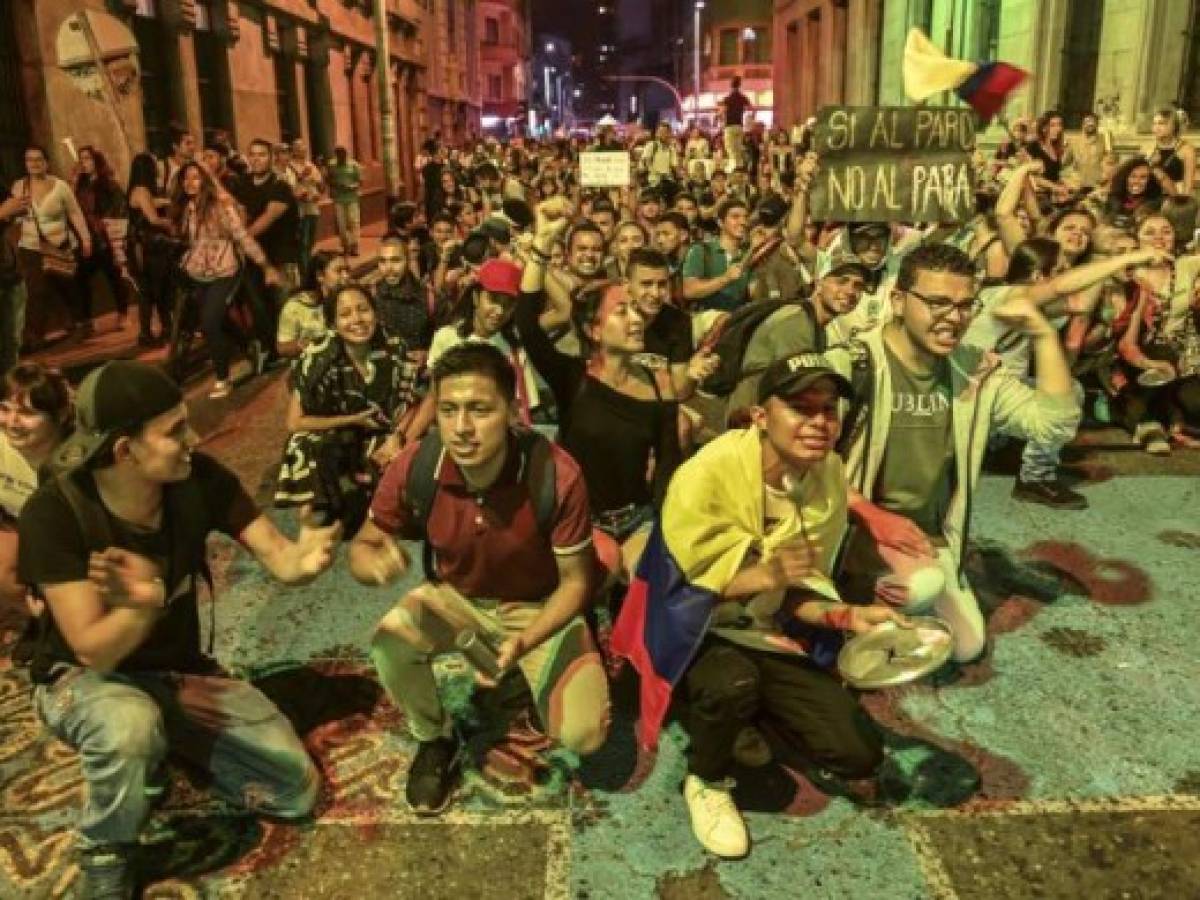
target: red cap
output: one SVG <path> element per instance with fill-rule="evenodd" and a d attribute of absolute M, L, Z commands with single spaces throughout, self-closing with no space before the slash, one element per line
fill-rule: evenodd
<path fill-rule="evenodd" d="M 522 275 L 522 269 L 511 261 L 499 259 L 490 259 L 481 266 L 478 273 L 478 282 L 486 291 L 514 296 L 519 295 Z"/>

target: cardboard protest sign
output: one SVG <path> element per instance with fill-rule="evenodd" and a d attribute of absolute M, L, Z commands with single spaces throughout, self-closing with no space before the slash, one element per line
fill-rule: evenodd
<path fill-rule="evenodd" d="M 580 154 L 581 187 L 627 187 L 630 183 L 630 154 L 625 151 L 588 151 Z"/>
<path fill-rule="evenodd" d="M 818 114 L 814 148 L 820 157 L 820 167 L 810 191 L 810 209 L 814 220 L 855 222 L 886 221 L 955 223 L 969 219 L 975 212 L 974 172 L 971 157 L 975 144 L 976 116 L 971 109 L 916 107 L 827 107 Z"/>

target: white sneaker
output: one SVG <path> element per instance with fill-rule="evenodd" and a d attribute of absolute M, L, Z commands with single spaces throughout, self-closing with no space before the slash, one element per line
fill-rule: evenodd
<path fill-rule="evenodd" d="M 228 381 L 216 380 L 213 384 L 208 396 L 209 399 L 216 400 L 225 398 L 229 396 L 231 392 L 231 388 Z"/>
<path fill-rule="evenodd" d="M 744 857 L 749 852 L 749 836 L 743 819 L 727 787 L 732 785 L 712 786 L 696 776 L 688 773 L 684 783 L 684 795 L 690 815 L 693 832 L 699 843 L 708 851 L 722 858 L 733 859 Z"/>
<path fill-rule="evenodd" d="M 1171 446 L 1165 431 L 1158 423 L 1151 422 L 1149 423 L 1140 423 L 1135 430 L 1134 440 L 1150 455 L 1161 456 L 1171 455 Z"/>

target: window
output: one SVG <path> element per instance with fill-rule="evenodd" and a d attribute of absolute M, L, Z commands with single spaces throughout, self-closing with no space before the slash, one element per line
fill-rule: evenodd
<path fill-rule="evenodd" d="M 281 141 L 289 142 L 299 137 L 298 108 L 296 96 L 295 64 L 293 60 L 277 52 L 273 57 L 275 75 L 277 108 Z"/>
<path fill-rule="evenodd" d="M 499 20 L 489 17 L 485 19 L 485 27 L 484 44 L 494 45 L 500 43 L 500 37 Z"/>
<path fill-rule="evenodd" d="M 20 73 L 21 61 L 18 51 L 17 30 L 14 10 L 7 6 L 0 8 L 0 180 L 9 185 L 24 174 L 23 155 L 28 136 L 28 128 L 25 112 L 25 104 Z"/>
<path fill-rule="evenodd" d="M 719 37 L 718 66 L 735 66 L 740 64 L 740 37 L 738 29 L 721 29 Z"/>
<path fill-rule="evenodd" d="M 229 105 L 224 102 L 228 92 L 228 70 L 225 45 L 211 30 L 211 3 L 206 0 L 196 2 L 197 24 L 194 35 L 198 93 L 200 98 L 202 124 L 205 138 L 210 138 L 214 130 L 228 130 L 233 123 L 227 121 L 226 111 Z"/>
<path fill-rule="evenodd" d="M 446 7 L 447 13 L 446 17 L 447 27 L 447 36 L 452 46 L 455 40 L 456 24 L 456 14 L 455 5 L 458 0 L 447 0 Z"/>
<path fill-rule="evenodd" d="M 1062 81 L 1058 110 L 1063 114 L 1067 128 L 1079 128 L 1084 114 L 1092 111 L 1094 106 L 1098 56 L 1104 8 L 1091 0 L 1070 0 L 1063 49 Z"/>
<path fill-rule="evenodd" d="M 744 60 L 746 64 L 755 65 L 769 64 L 771 60 L 771 34 L 769 29 L 765 27 L 747 28 L 743 35 L 744 51 Z M 749 33 L 753 33 L 753 39 L 748 38 Z"/>
<path fill-rule="evenodd" d="M 1186 56 L 1184 60 L 1184 75 L 1181 92 L 1181 104 L 1192 122 L 1200 121 L 1200 28 L 1193 27 L 1190 32 L 1186 46 Z M 1192 0 L 1190 18 L 1192 22 L 1200 21 L 1200 0 Z"/>
<path fill-rule="evenodd" d="M 171 109 L 169 91 L 171 76 L 166 55 L 168 43 L 164 38 L 158 14 L 157 0 L 138 0 L 136 11 L 132 24 L 132 29 L 139 48 L 139 78 L 142 96 L 142 109 L 147 147 L 153 152 L 164 154 L 169 151 L 167 144 L 167 129 L 171 119 Z"/>
<path fill-rule="evenodd" d="M 488 98 L 491 100 L 500 100 L 502 97 L 502 89 L 503 81 L 502 76 L 495 74 L 489 74 L 487 79 L 488 87 Z"/>
<path fill-rule="evenodd" d="M 915 27 L 921 29 L 928 35 L 931 29 L 932 24 L 933 0 L 908 0 L 908 23 L 910 28 Z"/>
<path fill-rule="evenodd" d="M 1000 19 L 1000 0 L 980 0 L 977 11 L 976 27 L 975 31 L 976 35 L 974 58 L 985 61 L 995 60 L 998 47 Z"/>

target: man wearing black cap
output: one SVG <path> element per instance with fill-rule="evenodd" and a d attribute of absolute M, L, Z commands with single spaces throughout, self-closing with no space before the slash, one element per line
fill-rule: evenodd
<path fill-rule="evenodd" d="M 730 396 L 728 411 L 730 415 L 753 404 L 757 396 L 759 381 L 767 367 L 779 360 L 797 353 L 824 351 L 827 345 L 826 328 L 835 319 L 853 310 L 859 302 L 867 275 L 867 268 L 855 257 L 845 254 L 833 257 L 829 271 L 817 281 L 808 297 L 784 304 L 757 327 L 746 346 L 742 362 L 742 379 Z"/>
<path fill-rule="evenodd" d="M 827 670 L 839 650 L 842 631 L 866 631 L 883 621 L 904 621 L 884 606 L 852 606 L 841 602 L 829 576 L 846 520 L 847 492 L 843 463 L 832 450 L 840 429 L 839 401 L 852 397 L 851 383 L 830 368 L 822 356 L 809 353 L 780 359 L 763 374 L 750 429 L 730 431 L 709 443 L 680 469 L 668 492 L 661 516 L 662 539 L 683 579 L 714 603 L 708 628 L 697 647 L 678 649 L 696 654 L 681 683 L 687 700 L 683 721 L 690 738 L 684 793 L 695 837 L 707 850 L 728 859 L 744 856 L 750 847 L 746 828 L 730 792 L 735 743 L 740 732 L 750 724 L 764 724 L 810 762 L 847 779 L 871 776 L 884 758 L 881 737 L 852 694 Z"/>
<path fill-rule="evenodd" d="M 783 227 L 789 208 L 787 201 L 778 195 L 769 195 L 760 202 L 751 218 L 751 260 L 752 274 L 749 286 L 749 299 L 789 303 L 800 296 L 806 283 L 802 273 L 802 262 L 794 247 L 783 238 Z"/>
<path fill-rule="evenodd" d="M 306 817 L 317 797 L 320 777 L 290 723 L 268 699 L 248 683 L 225 677 L 201 648 L 196 582 L 207 577 L 205 538 L 214 530 L 238 539 L 282 583 L 298 584 L 310 581 L 331 565 L 340 530 L 302 527 L 295 543 L 284 538 L 258 509 L 233 472 L 195 449 L 197 441 L 180 389 L 157 368 L 133 361 L 113 361 L 87 376 L 77 396 L 77 432 L 56 453 L 57 478 L 46 483 L 26 504 L 19 521 L 21 579 L 46 600 L 50 614 L 32 664 L 35 708 L 51 732 L 80 753 L 87 794 L 78 827 L 86 897 L 131 897 L 135 882 L 133 853 L 156 794 L 162 792 L 162 762 L 173 753 L 211 772 L 217 794 L 251 810 L 285 818 Z"/>

